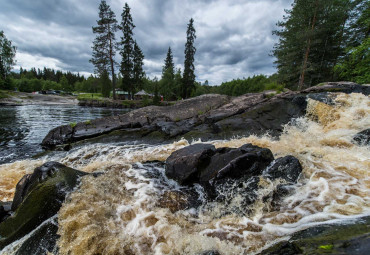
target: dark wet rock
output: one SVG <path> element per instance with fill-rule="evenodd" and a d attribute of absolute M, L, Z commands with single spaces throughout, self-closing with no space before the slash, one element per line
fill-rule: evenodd
<path fill-rule="evenodd" d="M 302 171 L 302 167 L 298 159 L 294 157 L 289 155 L 290 156 L 287 156 L 276 159 L 272 166 L 269 167 L 264 174 L 268 179 L 274 180 L 280 178 L 284 180 L 289 183 L 296 183 L 298 179 L 298 178 Z"/>
<path fill-rule="evenodd" d="M 56 243 L 59 237 L 57 233 L 58 229 L 57 219 L 55 218 L 46 222 L 45 222 L 36 229 L 32 234 L 19 248 L 14 255 L 27 255 L 34 254 L 34 255 L 38 254 L 42 255 L 47 254 L 58 254 L 53 252 L 56 250 Z"/>
<path fill-rule="evenodd" d="M 33 230 L 43 222 L 56 214 L 59 210 L 66 196 L 78 183 L 79 178 L 87 173 L 70 168 L 56 162 L 48 162 L 34 170 L 33 174 L 29 175 L 21 180 L 15 192 L 15 200 L 13 201 L 12 210 L 15 210 L 12 215 L 0 224 L 0 249 L 12 242 L 22 237 Z"/>
<path fill-rule="evenodd" d="M 208 250 L 210 251 L 205 251 L 199 254 L 200 255 L 220 255 L 220 253 L 216 250 Z"/>
<path fill-rule="evenodd" d="M 198 181 L 199 171 L 208 165 L 211 157 L 215 152 L 215 147 L 210 144 L 195 144 L 186 147 L 182 149 L 178 150 L 173 153 L 167 158 L 166 163 L 166 173 L 167 177 L 175 180 L 181 184 L 187 184 L 192 183 Z"/>
<path fill-rule="evenodd" d="M 281 242 L 261 252 L 260 255 L 272 255 L 295 254 L 340 254 L 363 255 L 369 254 L 370 246 L 370 233 L 369 229 L 370 225 L 370 219 L 369 215 L 364 217 L 335 224 L 325 224 L 308 228 L 293 235 L 290 240 Z"/>
<path fill-rule="evenodd" d="M 10 216 L 11 210 L 11 206 L 12 202 L 1 202 L 0 200 L 0 223 L 4 221 L 4 220 Z"/>
<path fill-rule="evenodd" d="M 369 146 L 370 144 L 370 129 L 366 129 L 356 134 L 353 138 L 354 142 L 359 145 L 364 145 Z"/>
<path fill-rule="evenodd" d="M 238 149 L 243 154 L 233 159 L 225 166 L 218 170 L 216 175 L 215 180 L 218 180 L 226 178 L 230 178 L 237 179 L 243 177 L 250 177 L 260 175 L 265 168 L 272 162 L 274 158 L 271 151 L 266 148 L 261 148 L 257 146 L 250 144 L 246 144 Z"/>
<path fill-rule="evenodd" d="M 81 140 L 106 134 L 116 130 L 139 128 L 151 129 L 158 130 L 166 126 L 160 125 L 162 124 L 157 125 L 160 121 L 171 122 L 173 123 L 193 118 L 225 104 L 229 101 L 229 96 L 209 94 L 181 101 L 174 105 L 165 107 L 157 106 L 150 106 L 135 110 L 122 115 L 103 118 L 93 120 L 87 123 L 85 122 L 78 123 L 74 126 L 68 125 L 61 126 L 51 130 L 42 142 L 42 146 L 47 149 L 51 149 L 58 145 L 79 141 Z M 191 126 L 191 121 L 187 123 Z M 186 131 L 187 130 L 179 132 L 179 134 Z"/>
<path fill-rule="evenodd" d="M 330 92 L 334 92 L 353 93 L 361 93 L 365 95 L 369 95 L 370 91 L 370 86 L 368 85 L 360 85 L 352 82 L 348 82 L 342 81 L 340 82 L 325 82 L 313 87 L 311 87 L 302 91 L 304 93 L 311 93 Z"/>

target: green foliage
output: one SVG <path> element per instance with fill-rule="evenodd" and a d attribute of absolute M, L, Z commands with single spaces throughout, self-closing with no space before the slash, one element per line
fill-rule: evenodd
<path fill-rule="evenodd" d="M 9 75 L 12 68 L 15 63 L 16 46 L 12 46 L 12 42 L 6 38 L 4 32 L 0 30 L 0 79 L 4 79 Z"/>
<path fill-rule="evenodd" d="M 101 89 L 101 93 L 103 96 L 104 97 L 109 97 L 110 95 L 111 87 L 111 83 L 109 79 L 108 73 L 105 69 L 100 79 Z"/>
<path fill-rule="evenodd" d="M 134 66 L 133 61 L 134 44 L 133 35 L 133 30 L 135 26 L 133 23 L 132 17 L 130 12 L 130 8 L 126 2 L 121 15 L 122 19 L 120 28 L 121 28 L 123 35 L 120 43 L 122 47 L 120 51 L 120 54 L 122 58 L 120 67 L 120 71 L 122 75 L 122 89 L 130 92 L 132 96 L 134 94 L 133 73 Z"/>
<path fill-rule="evenodd" d="M 10 96 L 5 92 L 0 90 L 0 99 L 8 98 Z M 1 85 L 1 81 L 0 79 L 0 83 Z"/>
<path fill-rule="evenodd" d="M 346 27 L 351 11 L 354 7 L 355 1 L 347 0 L 295 0 L 292 5 L 292 9 L 286 11 L 287 15 L 283 17 L 285 19 L 277 24 L 281 29 L 272 32 L 279 37 L 279 42 L 274 46 L 273 55 L 277 58 L 276 63 L 278 69 L 279 81 L 286 84 L 288 88 L 295 89 L 299 88 L 312 86 L 324 81 L 332 80 L 333 76 L 333 67 L 338 60 L 344 53 L 343 43 L 346 39 Z"/>
<path fill-rule="evenodd" d="M 9 77 L 11 76 L 7 76 L 5 79 L 1 79 L 1 76 L 0 79 L 0 89 L 9 90 L 13 90 L 15 85 L 14 82 L 14 80 Z"/>
<path fill-rule="evenodd" d="M 145 75 L 143 68 L 144 62 L 143 64 L 144 56 L 142 50 L 141 50 L 136 41 L 134 42 L 133 61 L 133 82 L 134 90 L 141 90 L 143 86 L 143 79 Z"/>
<path fill-rule="evenodd" d="M 69 92 L 73 91 L 73 88 L 71 84 L 70 85 L 66 77 L 67 76 L 62 76 L 62 77 L 59 83 L 60 83 L 60 85 L 62 89 L 63 90 Z"/>
<path fill-rule="evenodd" d="M 78 124 L 76 122 L 72 122 L 69 124 L 71 128 L 73 128 Z"/>
<path fill-rule="evenodd" d="M 196 48 L 194 46 L 194 41 L 196 38 L 195 31 L 193 23 L 195 21 L 191 18 L 188 25 L 187 30 L 187 40 L 185 46 L 185 52 L 184 70 L 182 82 L 181 95 L 183 98 L 187 98 L 191 96 L 191 95 L 195 89 L 195 77 L 194 56 L 196 52 Z"/>
<path fill-rule="evenodd" d="M 362 44 L 356 47 L 352 48 L 348 50 L 348 57 L 344 58 L 342 62 L 335 66 L 335 70 L 337 73 L 340 79 L 345 80 L 351 81 L 362 84 L 370 83 L 370 42 L 370 38 L 366 38 Z"/>

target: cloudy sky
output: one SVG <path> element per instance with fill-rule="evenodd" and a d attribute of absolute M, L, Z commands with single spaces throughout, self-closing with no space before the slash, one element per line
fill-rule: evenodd
<path fill-rule="evenodd" d="M 284 9 L 289 9 L 293 0 L 127 0 L 132 12 L 133 20 L 135 25 L 134 36 L 145 55 L 144 68 L 149 77 L 160 76 L 164 60 L 169 46 L 172 48 L 176 67 L 182 68 L 184 60 L 184 46 L 186 38 L 186 28 L 190 18 L 194 19 L 197 38 L 195 44 L 197 51 L 195 56 L 196 74 L 196 79 L 201 82 L 208 80 L 210 84 L 219 84 L 224 81 L 246 77 L 255 74 L 271 74 L 275 72 L 273 63 L 274 59 L 270 56 L 273 46 L 277 39 L 270 32 L 276 28 L 275 23 L 283 18 Z M 47 67 L 81 73 L 87 75 L 93 72 L 93 67 L 89 60 L 91 56 L 91 47 L 94 36 L 91 28 L 97 24 L 99 0 L 0 0 L 0 28 L 17 48 L 17 70 L 21 66 L 28 69 L 32 67 L 40 68 Z M 107 0 L 120 23 L 124 1 L 118 0 Z M 117 38 L 122 35 L 118 31 Z"/>

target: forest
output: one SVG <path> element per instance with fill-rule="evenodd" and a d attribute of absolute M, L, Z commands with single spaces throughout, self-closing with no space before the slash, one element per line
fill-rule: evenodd
<path fill-rule="evenodd" d="M 101 93 L 106 97 L 115 97 L 116 88 L 129 92 L 131 96 L 142 89 L 157 96 L 162 95 L 166 101 L 182 99 L 209 93 L 215 93 L 236 96 L 247 93 L 268 90 L 275 90 L 280 93 L 285 88 L 293 90 L 300 90 L 323 82 L 345 80 L 363 84 L 370 83 L 370 52 L 370 40 L 369 36 L 370 26 L 370 2 L 363 0 L 295 0 L 289 10 L 285 10 L 286 14 L 277 24 L 277 29 L 271 32 L 279 39 L 270 53 L 275 59 L 276 73 L 271 75 L 257 74 L 251 77 L 238 78 L 218 85 L 209 85 L 207 80 L 203 84 L 196 81 L 196 50 L 195 46 L 196 32 L 192 17 L 187 26 L 183 70 L 175 68 L 171 46 L 169 47 L 164 60 L 161 78 L 150 78 L 145 74 L 143 61 L 145 56 L 134 36 L 134 30 L 135 26 L 131 15 L 131 10 L 127 3 L 123 7 L 120 23 L 116 20 L 116 16 L 106 1 L 102 0 L 99 6 L 99 19 L 96 26 L 91 29 L 96 36 L 92 47 L 92 57 L 90 61 L 94 66 L 94 74 L 89 77 L 80 76 L 79 74 L 46 68 L 42 70 L 34 68 L 27 70 L 21 68 L 19 72 L 12 71 L 15 61 L 16 48 L 6 37 L 4 32 L 0 31 L 0 89 L 30 92 L 44 90 L 61 90 L 67 92 L 78 92 Z M 116 57 L 117 51 L 122 61 L 117 64 Z M 116 34 L 121 31 L 120 40 L 116 40 Z"/>

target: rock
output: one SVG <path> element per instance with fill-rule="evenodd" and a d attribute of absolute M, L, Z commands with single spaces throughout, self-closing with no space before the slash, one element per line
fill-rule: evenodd
<path fill-rule="evenodd" d="M 160 121 L 165 121 L 174 123 L 193 118 L 199 115 L 204 114 L 211 110 L 219 107 L 229 102 L 229 97 L 222 95 L 209 94 L 177 102 L 176 104 L 168 107 L 150 106 L 131 111 L 123 115 L 107 117 L 93 120 L 88 123 L 84 122 L 78 123 L 75 126 L 71 125 L 65 125 L 52 129 L 44 139 L 41 144 L 45 149 L 52 149 L 59 145 L 78 141 L 89 138 L 103 135 L 113 131 L 122 129 L 143 128 L 148 129 L 148 125 L 155 130 L 161 129 L 162 125 L 155 125 Z M 192 126 L 191 121 L 187 123 Z M 180 131 L 179 134 L 186 131 Z"/>
<path fill-rule="evenodd" d="M 165 107 L 155 106 L 144 107 L 119 116 L 114 116 L 93 120 L 88 123 L 78 123 L 74 126 L 68 125 L 58 127 L 50 131 L 41 144 L 46 149 L 54 149 L 57 145 L 68 144 L 90 138 L 106 140 L 109 135 L 115 136 L 114 131 L 120 131 L 120 137 L 131 139 L 130 134 L 138 135 L 140 141 L 147 143 L 166 141 L 183 137 L 189 140 L 200 138 L 204 141 L 212 139 L 228 139 L 236 136 L 261 135 L 268 132 L 273 136 L 279 136 L 283 130 L 283 126 L 293 118 L 300 117 L 306 115 L 307 98 L 331 104 L 336 95 L 328 92 L 361 93 L 368 95 L 370 91 L 370 86 L 364 86 L 353 83 L 343 82 L 321 84 L 299 92 L 289 91 L 271 96 L 270 92 L 252 93 L 232 98 L 222 95 L 209 94 L 185 100 L 179 101 L 174 105 Z"/>
<path fill-rule="evenodd" d="M 11 208 L 11 206 L 12 202 L 1 202 L 0 200 L 0 223 L 4 221 L 4 220 L 10 216 Z"/>
<path fill-rule="evenodd" d="M 281 242 L 261 252 L 260 255 L 272 255 L 295 254 L 340 254 L 367 255 L 370 249 L 370 231 L 369 233 L 370 219 L 369 215 L 360 218 L 335 224 L 325 224 L 312 227 L 298 232 L 293 235 L 290 240 Z"/>
<path fill-rule="evenodd" d="M 32 231 L 43 222 L 56 214 L 59 210 L 66 196 L 78 183 L 79 178 L 87 173 L 70 168 L 56 162 L 48 162 L 34 170 L 34 173 L 22 179 L 17 188 L 15 194 L 15 200 L 12 206 L 15 210 L 12 215 L 0 224 L 0 249 L 12 242 L 22 237 Z"/>
<path fill-rule="evenodd" d="M 272 180 L 274 180 L 278 178 L 280 178 L 284 180 L 289 183 L 296 183 L 300 174 L 302 171 L 302 167 L 298 159 L 294 157 L 289 155 L 290 156 L 287 156 L 276 159 L 272 166 L 267 169 L 264 173 L 265 174 L 263 175 Z"/>
<path fill-rule="evenodd" d="M 363 145 L 368 146 L 370 145 L 370 129 L 366 129 L 358 133 L 353 137 L 353 141 L 357 144 L 363 146 Z"/>
<path fill-rule="evenodd" d="M 266 148 L 261 148 L 257 146 L 250 144 L 246 144 L 239 148 L 239 149 L 243 154 L 230 161 L 227 165 L 218 170 L 218 172 L 214 180 L 218 180 L 226 178 L 230 178 L 237 179 L 243 177 L 250 177 L 260 175 L 265 168 L 272 162 L 274 158 L 271 151 Z"/>
<path fill-rule="evenodd" d="M 215 147 L 210 144 L 194 144 L 178 150 L 173 153 L 167 158 L 166 163 L 166 168 L 165 172 L 168 177 L 175 180 L 180 184 L 187 184 L 192 183 L 198 180 L 199 171 L 208 165 L 209 161 L 211 157 L 215 152 Z"/>
<path fill-rule="evenodd" d="M 199 254 L 200 255 L 220 255 L 220 253 L 216 250 L 208 250 L 210 251 L 205 251 Z"/>
<path fill-rule="evenodd" d="M 57 235 L 58 228 L 57 218 L 52 219 L 45 222 L 33 232 L 31 236 L 19 247 L 15 254 L 16 255 L 42 254 L 57 254 L 57 252 L 53 252 L 56 250 L 56 243 L 59 237 L 58 233 Z"/>

